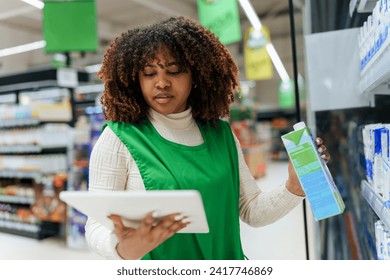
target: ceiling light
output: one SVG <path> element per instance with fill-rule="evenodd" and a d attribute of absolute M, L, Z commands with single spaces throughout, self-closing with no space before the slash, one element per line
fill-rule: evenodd
<path fill-rule="evenodd" d="M 22 45 L 20 45 L 13 47 L 2 49 L 0 51 L 0 57 L 3 57 L 16 54 L 30 51 L 43 48 L 45 47 L 46 43 L 44 40 L 40 40 L 42 41 L 38 41 Z"/>
<path fill-rule="evenodd" d="M 280 77 L 283 82 L 288 82 L 290 79 L 288 74 L 274 47 L 272 43 L 268 43 L 266 46 L 267 51 L 272 60 L 273 63 Z"/>
<path fill-rule="evenodd" d="M 290 79 L 288 74 L 275 49 L 272 43 L 267 43 L 266 48 L 269 55 L 282 81 L 285 82 L 289 80 Z M 249 0 L 238 0 L 245 13 L 254 29 L 254 31 L 261 31 L 262 27 L 261 21 L 260 20 Z"/>
<path fill-rule="evenodd" d="M 21 0 L 24 2 L 35 7 L 39 9 L 42 9 L 44 6 L 44 2 L 37 0 Z"/>
<path fill-rule="evenodd" d="M 239 0 L 239 2 L 245 13 L 252 25 L 255 30 L 261 30 L 262 26 L 261 22 L 249 0 Z"/>

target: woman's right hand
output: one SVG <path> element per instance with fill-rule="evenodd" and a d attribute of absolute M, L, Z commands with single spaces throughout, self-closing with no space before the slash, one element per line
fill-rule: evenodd
<path fill-rule="evenodd" d="M 124 259 L 139 259 L 179 231 L 187 226 L 190 222 L 185 222 L 185 217 L 184 217 L 177 213 L 168 215 L 162 218 L 156 219 L 156 215 L 155 216 L 152 211 L 145 216 L 138 228 L 127 227 L 124 225 L 121 217 L 117 215 L 111 215 L 107 217 L 112 220 L 114 224 L 114 232 L 118 240 L 118 243 L 116 249 L 120 257 Z"/>

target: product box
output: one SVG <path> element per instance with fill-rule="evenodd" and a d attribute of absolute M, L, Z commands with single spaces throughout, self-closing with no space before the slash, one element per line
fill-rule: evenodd
<path fill-rule="evenodd" d="M 364 151 L 366 163 L 366 178 L 368 182 L 372 185 L 374 184 L 374 166 L 375 150 L 379 150 L 379 145 L 378 147 L 379 142 L 377 140 L 377 145 L 375 148 L 375 135 L 374 131 L 383 127 L 383 124 L 379 123 L 377 124 L 371 124 L 365 125 L 362 131 L 363 140 L 364 146 Z"/>
<path fill-rule="evenodd" d="M 366 165 L 366 177 L 374 192 L 380 196 L 386 201 L 390 199 L 390 177 L 389 132 L 389 124 L 376 123 L 378 124 L 371 124 L 365 125 L 362 131 L 362 134 L 364 142 L 364 150 Z"/>
<path fill-rule="evenodd" d="M 382 185 L 383 191 L 383 197 L 385 201 L 386 201 L 390 200 L 390 148 L 389 150 L 390 140 L 390 129 L 389 131 L 390 125 L 386 124 L 381 134 L 382 159 L 383 165 Z"/>
<path fill-rule="evenodd" d="M 383 197 L 384 193 L 383 180 L 384 169 L 383 171 L 384 165 L 384 159 L 382 156 L 382 150 L 384 150 L 384 148 L 382 144 L 382 132 L 384 132 L 385 128 L 383 127 L 379 127 L 372 130 L 372 137 L 374 150 L 373 167 L 373 187 L 375 192 L 379 195 Z"/>
<path fill-rule="evenodd" d="M 294 125 L 294 131 L 281 136 L 284 145 L 304 191 L 316 221 L 320 220 L 343 213 L 345 206 L 341 196 L 325 162 L 320 156 L 310 133 L 304 122 L 301 122 Z"/>

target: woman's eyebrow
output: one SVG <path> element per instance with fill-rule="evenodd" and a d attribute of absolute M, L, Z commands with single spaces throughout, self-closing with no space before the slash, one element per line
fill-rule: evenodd
<path fill-rule="evenodd" d="M 179 64 L 175 61 L 170 61 L 172 62 L 168 62 L 164 64 L 163 64 L 159 62 L 156 64 L 162 68 L 166 67 L 175 66 Z"/>
<path fill-rule="evenodd" d="M 146 63 L 144 67 L 146 68 L 147 67 L 151 67 L 156 68 L 158 66 L 162 68 L 173 66 L 177 66 L 179 64 L 175 61 L 171 61 L 173 62 L 170 62 L 163 64 L 159 62 L 155 63 L 157 64 L 150 63 Z"/>

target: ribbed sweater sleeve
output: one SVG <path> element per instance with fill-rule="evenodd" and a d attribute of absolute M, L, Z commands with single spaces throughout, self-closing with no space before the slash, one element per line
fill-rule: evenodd
<path fill-rule="evenodd" d="M 240 215 L 241 220 L 254 227 L 261 227 L 273 223 L 285 215 L 302 202 L 303 197 L 297 196 L 289 192 L 286 188 L 284 184 L 267 192 L 262 191 L 253 177 L 245 161 L 238 139 L 234 136 L 238 152 L 240 180 L 240 199 L 239 203 Z"/>

